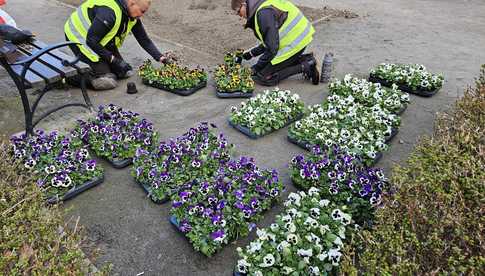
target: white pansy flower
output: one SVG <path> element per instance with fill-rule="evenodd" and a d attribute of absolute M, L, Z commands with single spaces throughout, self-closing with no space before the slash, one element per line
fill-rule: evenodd
<path fill-rule="evenodd" d="M 263 257 L 263 261 L 259 266 L 264 268 L 273 266 L 275 263 L 275 259 L 273 255 L 272 254 L 268 254 Z"/>

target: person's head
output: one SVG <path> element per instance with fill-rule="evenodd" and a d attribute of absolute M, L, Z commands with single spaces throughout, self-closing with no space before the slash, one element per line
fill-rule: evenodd
<path fill-rule="evenodd" d="M 236 10 L 236 14 L 243 18 L 247 18 L 248 14 L 247 13 L 247 1 L 245 0 L 232 0 L 231 3 L 231 7 L 235 12 Z"/>
<path fill-rule="evenodd" d="M 151 0 L 126 0 L 127 7 L 129 15 L 132 18 L 139 18 L 144 15 L 145 12 L 149 9 L 151 2 Z"/>

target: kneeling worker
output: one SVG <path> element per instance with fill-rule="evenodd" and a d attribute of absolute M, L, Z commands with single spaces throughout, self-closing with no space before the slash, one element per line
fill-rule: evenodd
<path fill-rule="evenodd" d="M 262 85 L 271 86 L 276 85 L 279 81 L 296 74 L 303 73 L 306 78 L 311 80 L 316 86 L 319 82 L 319 74 L 316 61 L 312 54 L 303 54 L 307 46 L 311 43 L 315 31 L 311 23 L 296 6 L 287 0 L 232 0 L 231 4 L 231 8 L 236 11 L 239 16 L 247 19 L 245 27 L 253 30 L 255 35 L 262 43 L 257 47 L 245 52 L 242 57 L 246 60 L 250 60 L 254 57 L 262 55 L 256 64 L 252 67 L 254 81 Z"/>
<path fill-rule="evenodd" d="M 117 79 L 127 78 L 133 74 L 133 69 L 121 56 L 118 50 L 122 45 L 129 32 L 132 31 L 136 39 L 145 51 L 151 55 L 154 59 L 163 63 L 169 61 L 169 56 L 161 54 L 147 34 L 139 18 L 150 8 L 151 0 L 86 0 L 72 14 L 65 24 L 64 28 L 66 39 L 73 42 L 82 43 L 76 46 L 71 46 L 71 50 L 84 62 L 90 65 L 92 70 L 90 78 L 90 83 L 93 89 L 98 90 L 114 89 L 117 85 Z"/>

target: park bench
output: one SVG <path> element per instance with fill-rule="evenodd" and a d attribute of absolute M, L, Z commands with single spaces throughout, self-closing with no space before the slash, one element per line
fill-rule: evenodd
<path fill-rule="evenodd" d="M 0 62 L 14 82 L 19 92 L 23 105 L 25 117 L 25 133 L 28 135 L 32 134 L 35 127 L 39 122 L 51 114 L 64 108 L 76 106 L 86 108 L 92 111 L 92 105 L 86 90 L 86 83 L 90 68 L 88 65 L 71 56 L 65 54 L 58 49 L 77 43 L 71 42 L 64 42 L 52 45 L 47 45 L 40 41 L 33 38 L 27 42 L 20 44 L 14 44 L 0 38 Z M 41 114 L 34 121 L 34 114 L 40 101 L 47 92 L 66 83 L 67 78 L 79 76 L 81 91 L 84 99 L 84 103 L 75 102 L 69 103 L 49 109 Z M 30 96 L 37 96 L 33 100 L 33 105 L 30 104 L 29 97 L 26 90 L 33 90 Z"/>

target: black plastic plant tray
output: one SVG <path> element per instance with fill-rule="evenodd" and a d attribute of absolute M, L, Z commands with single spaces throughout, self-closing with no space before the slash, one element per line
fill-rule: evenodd
<path fill-rule="evenodd" d="M 385 138 L 385 143 L 388 143 L 396 136 L 399 131 L 397 128 L 393 128 L 391 134 Z"/>
<path fill-rule="evenodd" d="M 136 183 L 139 184 L 146 193 L 150 199 L 150 200 L 156 204 L 162 204 L 167 202 L 170 200 L 170 196 L 165 196 L 165 198 L 161 199 L 154 198 L 152 195 L 152 191 L 150 185 L 136 180 Z"/>
<path fill-rule="evenodd" d="M 253 139 L 257 139 L 272 133 L 286 127 L 296 121 L 300 120 L 303 116 L 303 114 L 300 114 L 293 119 L 288 121 L 284 126 L 279 129 L 274 129 L 266 133 L 259 135 L 254 134 L 256 133 L 251 132 L 249 128 L 239 125 L 236 124 L 231 121 L 229 117 L 228 122 L 232 127 L 233 127 L 250 138 Z"/>
<path fill-rule="evenodd" d="M 240 91 L 226 92 L 216 89 L 216 96 L 219 98 L 251 98 L 253 95 L 253 91 L 245 92 Z"/>
<path fill-rule="evenodd" d="M 148 80 L 142 80 L 143 84 L 153 87 L 170 92 L 176 94 L 183 96 L 188 96 L 193 94 L 199 90 L 207 86 L 207 82 L 205 81 L 201 82 L 197 85 L 191 88 L 187 89 L 172 89 L 170 88 L 155 82 L 150 83 Z"/>
<path fill-rule="evenodd" d="M 380 152 L 379 151 L 376 155 L 376 156 L 373 161 L 371 166 L 373 166 L 379 162 L 379 161 L 383 156 L 384 155 Z"/>
<path fill-rule="evenodd" d="M 74 197 L 87 190 L 104 182 L 104 175 L 101 176 L 101 177 L 93 179 L 81 185 L 75 186 L 61 197 L 57 196 L 53 196 L 47 199 L 48 204 L 54 204 L 59 202 L 68 200 Z"/>
<path fill-rule="evenodd" d="M 304 141 L 300 141 L 297 139 L 293 137 L 289 134 L 287 136 L 288 141 L 302 148 L 303 149 L 310 151 L 312 148 L 312 146 L 308 143 Z"/>
<path fill-rule="evenodd" d="M 170 223 L 174 226 L 179 234 L 186 238 L 187 238 L 184 232 L 181 231 L 178 220 L 177 219 L 174 215 L 170 215 L 169 219 Z"/>
<path fill-rule="evenodd" d="M 398 88 L 402 91 L 420 96 L 426 97 L 430 97 L 436 94 L 440 89 L 440 88 L 434 90 L 428 91 L 430 90 L 423 90 L 419 89 L 415 90 L 411 89 L 409 86 L 405 85 L 398 85 Z M 368 80 L 371 82 L 375 83 L 379 83 L 384 86 L 391 87 L 393 83 L 386 80 L 380 78 L 376 76 L 370 75 Z"/>
<path fill-rule="evenodd" d="M 117 169 L 122 169 L 126 167 L 127 167 L 132 164 L 133 160 L 134 159 L 130 158 L 119 160 L 111 160 L 107 158 L 104 158 L 105 160 L 111 164 L 111 166 Z"/>
<path fill-rule="evenodd" d="M 399 115 L 402 115 L 404 113 L 408 106 L 407 104 L 404 104 L 398 111 L 393 114 Z"/>

